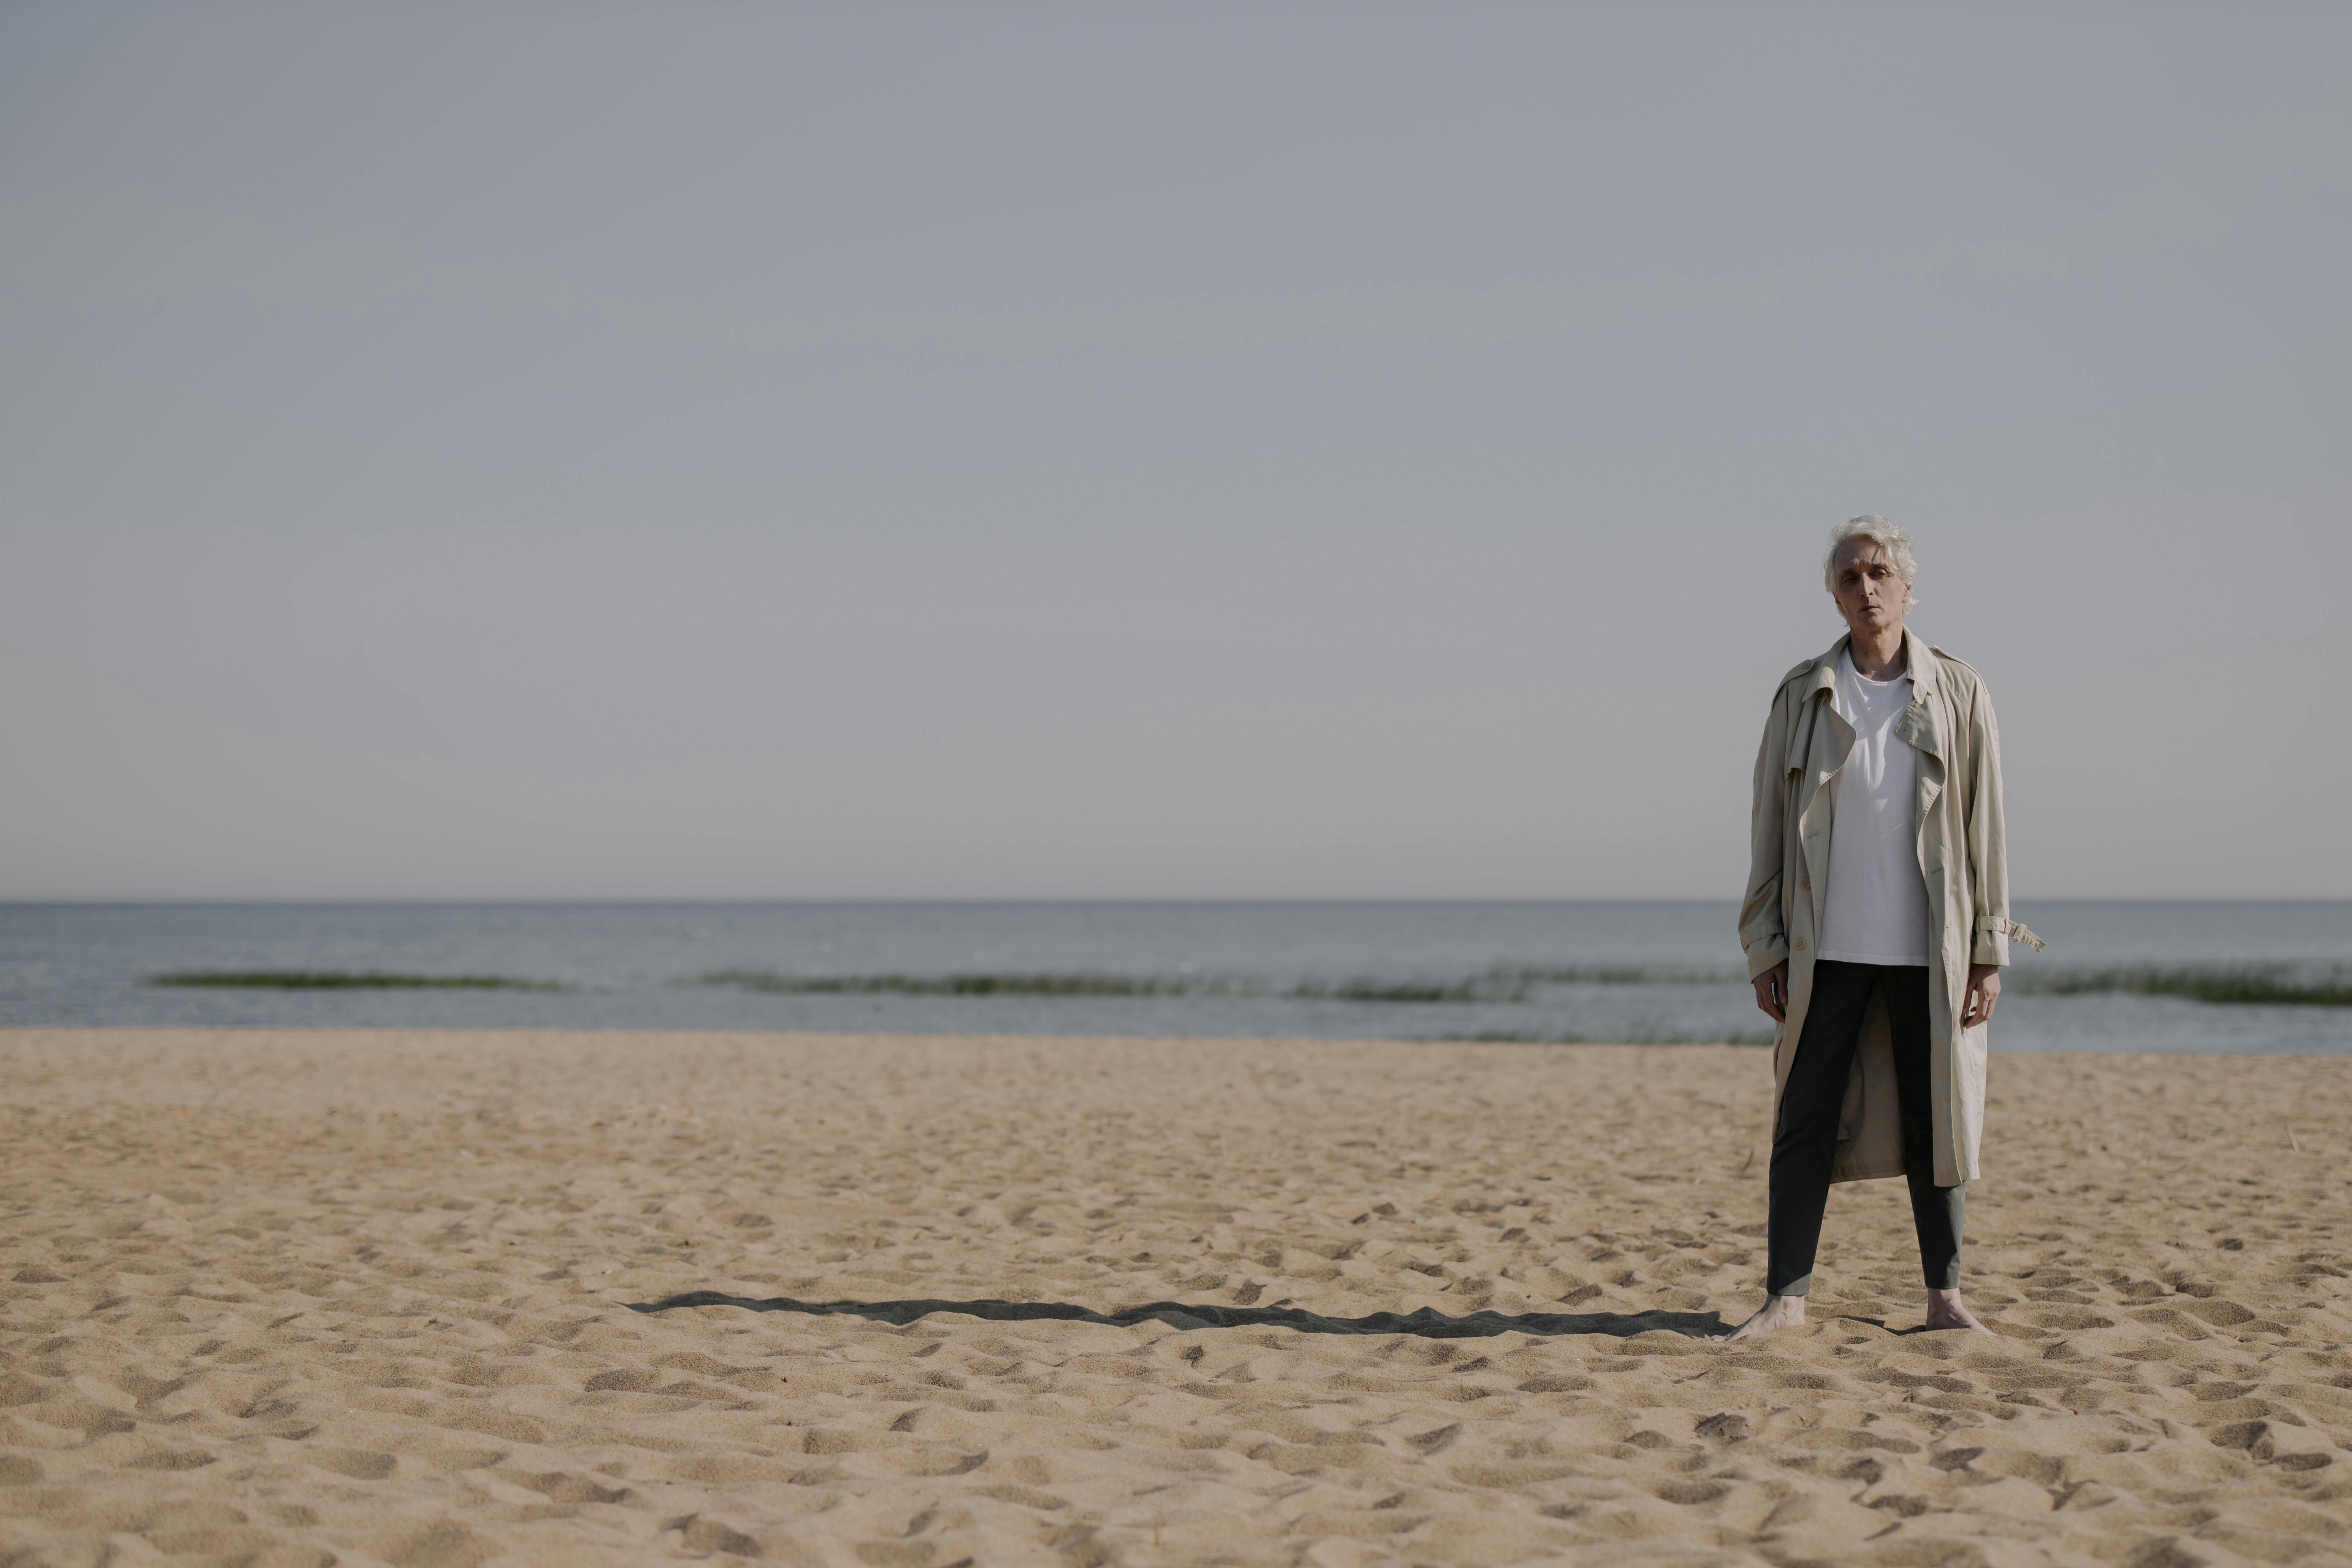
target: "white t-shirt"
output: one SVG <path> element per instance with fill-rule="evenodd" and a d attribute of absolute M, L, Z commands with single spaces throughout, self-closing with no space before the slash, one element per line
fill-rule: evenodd
<path fill-rule="evenodd" d="M 1892 732 L 1895 721 L 1910 705 L 1913 686 L 1907 672 L 1888 682 L 1862 678 L 1848 653 L 1839 659 L 1832 705 L 1856 733 L 1853 750 L 1836 780 L 1825 906 L 1818 952 L 1821 959 L 1886 965 L 1924 965 L 1929 963 L 1927 898 L 1916 848 L 1916 803 L 1917 752 Z"/>

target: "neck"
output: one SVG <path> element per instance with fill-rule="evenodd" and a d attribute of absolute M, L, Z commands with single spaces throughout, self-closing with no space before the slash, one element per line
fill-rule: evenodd
<path fill-rule="evenodd" d="M 1851 637 L 1848 651 L 1858 672 L 1866 679 L 1876 680 L 1891 679 L 1904 673 L 1906 668 L 1906 652 L 1901 622 L 1888 628 L 1872 630 L 1854 630 Z"/>

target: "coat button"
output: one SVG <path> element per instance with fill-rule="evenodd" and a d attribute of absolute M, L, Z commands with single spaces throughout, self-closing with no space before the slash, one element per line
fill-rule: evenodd
<path fill-rule="evenodd" d="M 1799 885 L 1801 889 L 1810 889 L 1811 884 L 1809 877 L 1801 878 Z"/>
<path fill-rule="evenodd" d="M 1804 951 L 1807 945 L 1804 939 L 1800 938 L 1795 940 L 1793 944 L 1796 951 Z"/>

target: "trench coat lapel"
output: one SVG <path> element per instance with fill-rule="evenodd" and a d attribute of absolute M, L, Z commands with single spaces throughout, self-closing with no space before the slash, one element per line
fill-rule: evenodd
<path fill-rule="evenodd" d="M 1833 793 L 1828 786 L 1848 759 L 1855 736 L 1851 727 L 1834 708 L 1836 669 L 1851 637 L 1841 637 L 1816 663 L 1805 685 L 1801 713 L 1801 731 L 1790 749 L 1790 773 L 1802 774 L 1795 793 L 1806 872 L 1814 898 L 1817 928 L 1825 893 Z"/>
<path fill-rule="evenodd" d="M 1931 819 L 1932 808 L 1946 784 L 1948 740 L 1941 733 L 1938 672 L 1930 649 L 1907 626 L 1905 630 L 1907 671 L 1913 682 L 1913 700 L 1893 726 L 1893 735 L 1913 747 L 1919 759 L 1914 823 L 1923 828 Z"/>

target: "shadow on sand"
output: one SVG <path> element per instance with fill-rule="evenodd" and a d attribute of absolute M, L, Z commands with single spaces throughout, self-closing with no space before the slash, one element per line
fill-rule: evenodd
<path fill-rule="evenodd" d="M 1178 1330 L 1280 1326 L 1305 1332 L 1340 1334 L 1409 1334 L 1435 1339 L 1477 1338 L 1516 1332 L 1549 1336 L 1598 1334 L 1622 1338 L 1661 1330 L 1690 1337 L 1716 1337 L 1728 1331 L 1719 1314 L 1675 1311 L 1505 1314 L 1485 1310 L 1452 1318 L 1425 1308 L 1409 1314 L 1380 1312 L 1359 1318 L 1332 1318 L 1286 1306 L 1244 1307 L 1158 1301 L 1108 1313 L 1070 1303 L 928 1300 L 807 1302 L 787 1298 L 752 1298 L 698 1289 L 648 1303 L 625 1303 L 630 1310 L 649 1314 L 680 1308 L 722 1306 L 757 1311 L 851 1316 L 903 1326 L 935 1312 L 957 1313 L 996 1321 L 1061 1320 L 1129 1328 L 1152 1320 Z"/>

